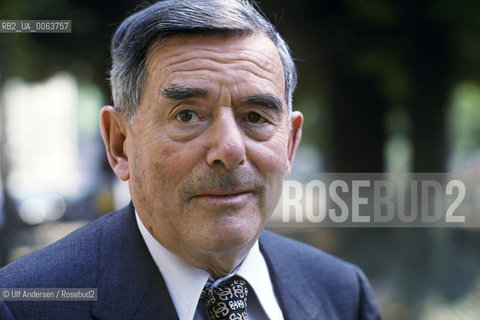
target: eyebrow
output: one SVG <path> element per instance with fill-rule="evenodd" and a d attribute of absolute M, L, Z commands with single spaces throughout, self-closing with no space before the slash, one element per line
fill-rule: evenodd
<path fill-rule="evenodd" d="M 258 95 L 248 96 L 244 101 L 243 100 L 244 104 L 257 105 L 261 106 L 273 111 L 278 114 L 280 114 L 283 112 L 282 103 L 280 99 L 276 96 L 272 94 L 262 94 Z"/>
<path fill-rule="evenodd" d="M 175 84 L 173 84 L 161 90 L 161 93 L 164 97 L 175 100 L 183 100 L 191 98 L 204 97 L 208 95 L 208 91 L 206 89 L 194 87 Z M 243 104 L 253 105 L 257 105 L 273 111 L 278 114 L 280 114 L 283 112 L 282 103 L 280 99 L 273 94 L 261 94 L 249 96 L 243 99 Z"/>
<path fill-rule="evenodd" d="M 175 100 L 182 100 L 192 98 L 201 97 L 205 97 L 207 94 L 207 90 L 200 88 L 193 87 L 173 84 L 161 90 L 161 93 L 164 97 Z"/>

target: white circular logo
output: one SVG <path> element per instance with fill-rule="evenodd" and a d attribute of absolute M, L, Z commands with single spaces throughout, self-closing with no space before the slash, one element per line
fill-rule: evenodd
<path fill-rule="evenodd" d="M 11 295 L 10 294 L 8 290 L 3 290 L 2 292 L 2 296 L 3 298 L 7 298 Z"/>

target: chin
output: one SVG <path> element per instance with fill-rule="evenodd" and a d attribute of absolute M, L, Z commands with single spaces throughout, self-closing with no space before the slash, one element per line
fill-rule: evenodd
<path fill-rule="evenodd" d="M 229 250 L 246 248 L 252 246 L 256 239 L 259 232 L 258 229 L 251 228 L 247 228 L 235 226 L 230 226 L 217 229 L 210 235 L 207 246 L 211 248 L 207 251 Z"/>

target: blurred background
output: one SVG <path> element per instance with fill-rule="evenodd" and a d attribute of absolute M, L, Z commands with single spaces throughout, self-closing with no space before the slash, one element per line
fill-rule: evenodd
<path fill-rule="evenodd" d="M 389 0 L 308 1 L 304 0 L 263 0 L 258 4 L 290 44 L 299 72 L 299 84 L 294 99 L 295 108 L 305 114 L 304 136 L 294 168 L 296 173 L 305 174 L 323 172 L 441 172 L 460 171 L 472 175 L 480 175 L 480 15 L 480 2 L 475 0 Z M 106 160 L 98 126 L 98 112 L 103 105 L 112 103 L 105 72 L 110 68 L 109 45 L 112 34 L 120 22 L 141 4 L 135 1 L 59 0 L 0 0 L 0 19 L 72 19 L 72 33 L 31 34 L 0 33 L 0 266 L 53 241 L 92 220 L 129 202 L 126 187 L 115 178 Z M 300 228 L 296 226 L 275 224 L 271 229 L 298 239 L 359 265 L 371 280 L 383 319 L 478 319 L 480 315 L 480 234 L 477 229 L 419 228 Z"/>

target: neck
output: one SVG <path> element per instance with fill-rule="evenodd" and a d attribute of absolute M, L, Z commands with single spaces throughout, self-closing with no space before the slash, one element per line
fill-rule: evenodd
<path fill-rule="evenodd" d="M 168 237 L 160 237 L 157 235 L 164 235 L 167 231 L 156 232 L 155 228 L 149 226 L 140 219 L 149 232 L 161 245 L 174 254 L 188 263 L 206 271 L 216 279 L 221 278 L 230 274 L 240 265 L 248 254 L 250 250 L 255 244 L 259 236 L 260 231 L 245 242 L 239 240 L 235 244 L 230 242 L 230 246 L 224 244 L 220 247 L 212 245 L 207 249 L 197 246 L 195 242 L 184 241 L 180 238 Z"/>
<path fill-rule="evenodd" d="M 226 276 L 232 273 L 243 261 L 256 241 L 256 240 L 241 248 L 228 249 L 211 252 L 202 252 L 192 255 L 184 256 L 178 255 L 183 259 L 189 263 L 208 272 L 215 280 Z"/>
<path fill-rule="evenodd" d="M 252 244 L 248 244 L 247 246 L 237 249 L 226 249 L 209 252 L 184 252 L 180 251 L 174 246 L 169 246 L 162 243 L 165 248 L 188 263 L 192 265 L 208 272 L 215 280 L 226 276 L 232 273 L 244 260 L 255 243 L 256 239 Z"/>

